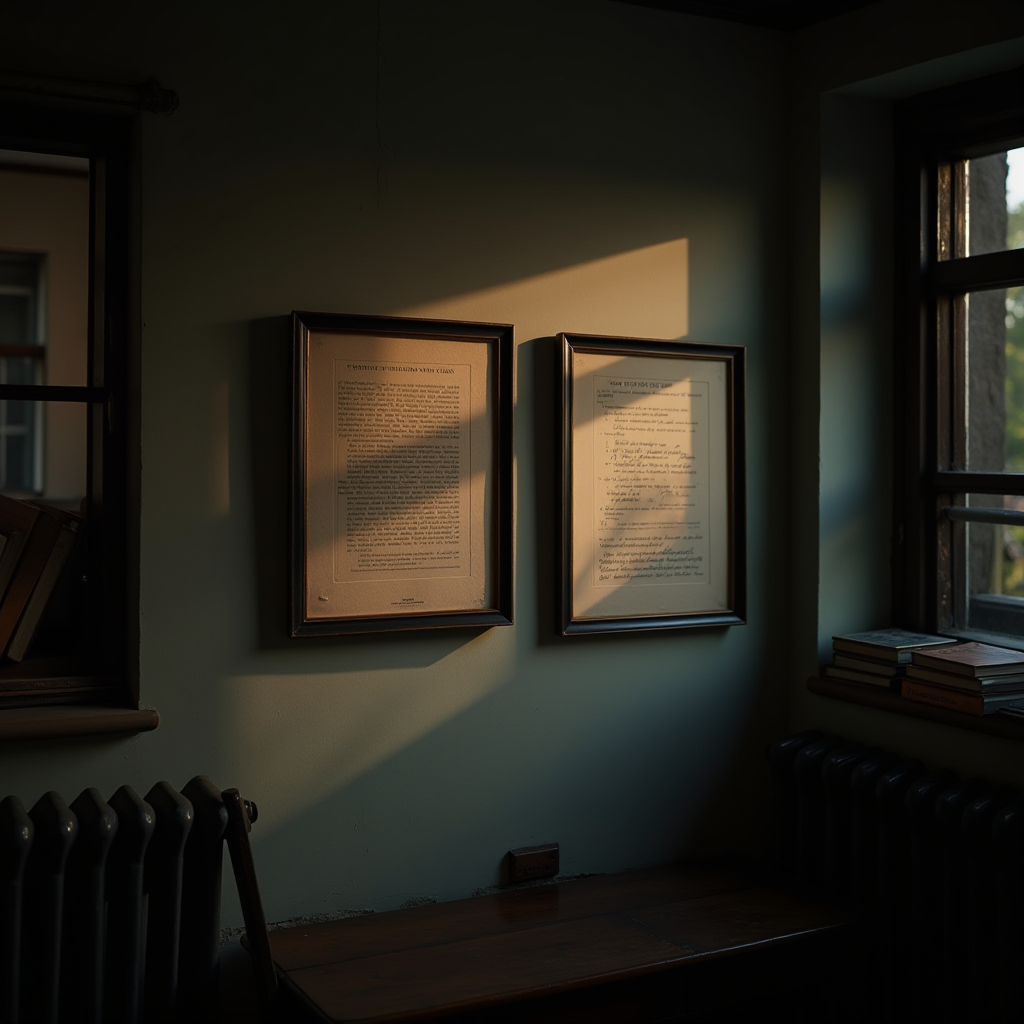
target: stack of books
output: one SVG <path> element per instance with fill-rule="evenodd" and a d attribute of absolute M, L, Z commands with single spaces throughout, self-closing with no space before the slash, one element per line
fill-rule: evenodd
<path fill-rule="evenodd" d="M 915 650 L 901 685 L 901 695 L 908 699 L 975 715 L 989 714 L 1002 709 L 1024 708 L 1024 652 L 999 647 L 977 642 L 970 642 L 935 650 Z"/>
<path fill-rule="evenodd" d="M 79 512 L 61 509 L 40 501 L 21 500 L 0 493 L 0 654 L 15 662 L 25 658 L 81 533 L 82 517 Z"/>
<path fill-rule="evenodd" d="M 824 667 L 823 674 L 828 678 L 863 683 L 894 689 L 898 689 L 911 662 L 911 655 L 917 651 L 948 647 L 957 644 L 953 639 L 892 628 L 843 635 L 833 637 L 833 664 Z"/>

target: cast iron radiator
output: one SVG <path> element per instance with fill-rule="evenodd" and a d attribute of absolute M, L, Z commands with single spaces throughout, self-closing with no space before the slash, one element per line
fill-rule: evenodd
<path fill-rule="evenodd" d="M 223 841 L 228 818 L 222 794 L 207 777 L 197 776 L 179 792 L 165 782 L 158 783 L 143 797 L 124 785 L 106 802 L 95 789 L 86 789 L 69 806 L 57 792 L 46 793 L 28 812 L 16 796 L 0 800 L 0 1022 L 115 1021 L 205 1020 L 216 997 Z"/>
<path fill-rule="evenodd" d="M 1021 973 L 1024 962 L 1024 798 L 1015 790 L 976 779 L 962 780 L 948 769 L 932 768 L 890 752 L 811 731 L 776 741 L 768 749 L 775 793 L 774 856 L 778 866 L 877 908 L 878 929 L 862 963 L 864 987 L 875 983 L 881 1019 L 901 1021 L 1019 1021 L 1024 1014 Z"/>

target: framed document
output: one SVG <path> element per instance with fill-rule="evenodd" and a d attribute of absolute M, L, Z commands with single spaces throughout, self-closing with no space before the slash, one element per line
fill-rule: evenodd
<path fill-rule="evenodd" d="M 745 425 L 744 420 L 745 352 L 744 347 L 561 334 L 563 367 L 562 526 L 562 635 L 702 626 L 726 626 L 746 621 Z"/>
<path fill-rule="evenodd" d="M 292 599 L 292 636 L 507 624 L 512 623 L 513 527 L 513 328 L 507 325 L 402 318 L 294 312 Z"/>

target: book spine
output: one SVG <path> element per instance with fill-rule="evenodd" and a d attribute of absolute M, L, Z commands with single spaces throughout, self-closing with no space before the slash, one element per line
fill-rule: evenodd
<path fill-rule="evenodd" d="M 892 687 L 899 677 L 891 673 L 887 676 L 853 670 L 832 665 L 824 666 L 823 673 L 826 678 L 832 678 L 863 683 L 867 685 L 887 687 Z"/>
<path fill-rule="evenodd" d="M 37 629 L 43 613 L 60 575 L 77 540 L 77 530 L 66 525 L 62 530 L 41 573 L 16 629 L 6 653 L 11 660 L 20 662 L 25 656 Z"/>
<path fill-rule="evenodd" d="M 982 689 L 980 682 L 972 678 L 959 676 L 937 670 L 926 669 L 920 666 L 913 665 L 908 667 L 905 678 L 918 681 L 947 687 L 962 691 L 980 693 Z"/>
<path fill-rule="evenodd" d="M 61 524 L 50 516 L 39 515 L 25 543 L 24 550 L 19 560 L 8 591 L 0 605 L 0 651 L 6 652 L 23 612 L 60 532 Z"/>
<path fill-rule="evenodd" d="M 908 665 L 868 658 L 841 652 L 834 652 L 833 661 L 836 666 L 857 671 L 872 673 L 881 676 L 891 677 L 898 674 L 902 674 L 907 670 Z"/>
<path fill-rule="evenodd" d="M 904 679 L 901 688 L 901 695 L 908 699 L 975 715 L 981 715 L 984 711 L 984 700 L 979 695 L 954 691 L 945 691 L 941 687 L 929 686 L 920 686 L 910 679 Z"/>
<path fill-rule="evenodd" d="M 909 661 L 909 652 L 902 654 L 896 650 L 882 646 L 864 644 L 855 642 L 836 639 L 833 643 L 833 651 L 853 655 L 858 655 L 894 664 L 898 663 L 902 660 Z"/>
<path fill-rule="evenodd" d="M 5 592 L 14 572 L 16 562 L 24 542 L 24 532 L 16 530 L 2 537 L 3 544 L 0 550 L 0 598 Z"/>
<path fill-rule="evenodd" d="M 927 661 L 923 659 L 914 659 L 913 663 L 923 668 L 953 674 L 967 678 L 972 678 L 975 674 L 975 669 L 971 666 L 966 666 L 959 663 L 937 659 L 934 661 Z"/>

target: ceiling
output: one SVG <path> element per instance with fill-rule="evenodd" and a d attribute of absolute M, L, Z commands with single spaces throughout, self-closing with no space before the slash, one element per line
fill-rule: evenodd
<path fill-rule="evenodd" d="M 797 30 L 861 7 L 869 6 L 875 0 L 619 0 L 619 2 L 683 13 L 735 21 L 786 31 Z"/>

